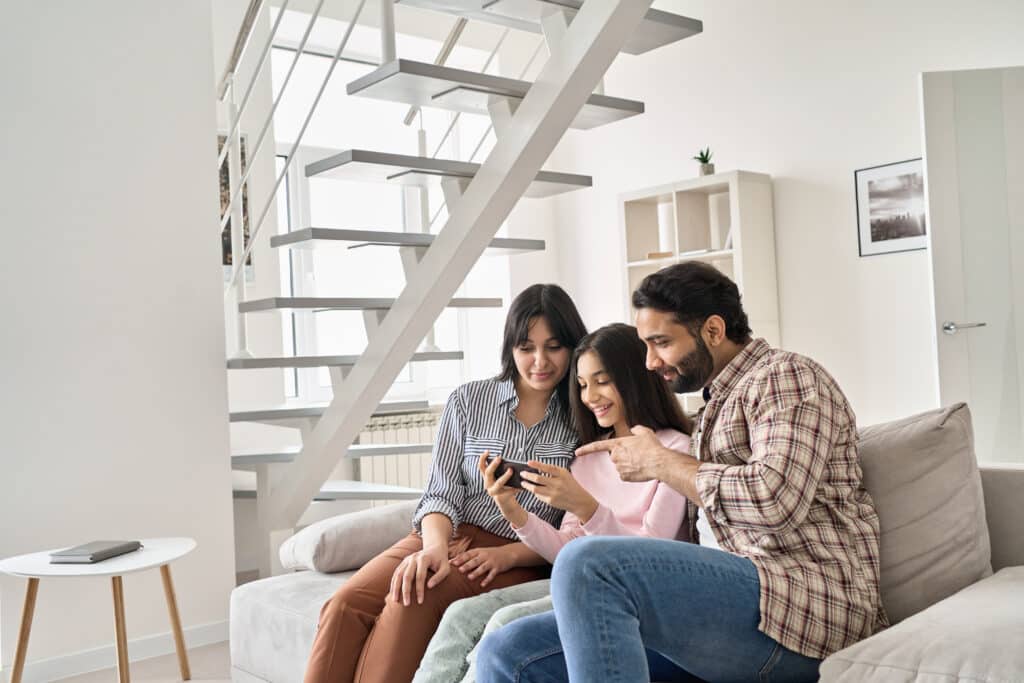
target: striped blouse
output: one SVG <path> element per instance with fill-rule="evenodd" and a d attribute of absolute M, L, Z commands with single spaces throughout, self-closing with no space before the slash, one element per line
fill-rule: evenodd
<path fill-rule="evenodd" d="M 479 457 L 485 450 L 504 459 L 525 462 L 532 459 L 562 467 L 569 467 L 579 440 L 555 392 L 552 396 L 543 419 L 528 429 L 514 416 L 519 401 L 512 380 L 489 379 L 463 384 L 452 393 L 443 412 L 434 446 L 427 485 L 413 518 L 413 526 L 420 532 L 422 519 L 429 513 L 441 513 L 448 516 L 456 530 L 460 524 L 471 524 L 504 538 L 517 539 L 516 534 L 485 490 L 478 464 Z M 529 492 L 523 491 L 517 498 L 524 508 L 552 526 L 560 525 L 563 512 L 540 501 Z"/>

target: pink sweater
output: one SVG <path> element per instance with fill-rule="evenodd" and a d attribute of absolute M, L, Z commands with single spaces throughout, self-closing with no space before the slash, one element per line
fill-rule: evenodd
<path fill-rule="evenodd" d="M 636 536 L 675 539 L 679 533 L 686 507 L 686 498 L 660 481 L 626 482 L 621 480 L 607 450 L 575 458 L 571 468 L 572 475 L 599 503 L 597 511 L 585 525 L 573 514 L 566 511 L 560 528 L 556 529 L 531 513 L 523 526 L 515 530 L 521 541 L 552 563 L 562 547 L 574 538 L 591 535 L 622 536 Z M 655 433 L 664 446 L 677 451 L 689 452 L 690 437 L 675 430 L 665 429 Z"/>

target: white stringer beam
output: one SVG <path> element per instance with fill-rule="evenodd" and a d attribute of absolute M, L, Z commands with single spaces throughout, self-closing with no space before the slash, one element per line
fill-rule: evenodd
<path fill-rule="evenodd" d="M 472 268 L 589 97 L 618 52 L 642 20 L 653 0 L 609 0 L 584 3 L 564 37 L 515 113 L 515 123 L 500 139 L 450 214 L 449 219 L 345 381 L 342 390 L 325 411 L 293 463 L 271 487 L 270 498 L 261 507 L 260 527 L 272 530 L 293 528 L 347 447 L 354 440 L 393 381 Z"/>

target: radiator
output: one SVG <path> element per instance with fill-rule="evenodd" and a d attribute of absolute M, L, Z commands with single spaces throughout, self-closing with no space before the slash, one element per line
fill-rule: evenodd
<path fill-rule="evenodd" d="M 362 457 L 354 462 L 354 477 L 362 481 L 413 488 L 422 490 L 426 484 L 431 456 L 429 447 L 421 453 Z M 359 444 L 408 444 L 413 443 L 434 444 L 440 413 L 432 411 L 411 414 L 374 417 L 359 437 Z M 380 500 L 372 502 L 374 506 L 385 505 L 397 501 Z"/>

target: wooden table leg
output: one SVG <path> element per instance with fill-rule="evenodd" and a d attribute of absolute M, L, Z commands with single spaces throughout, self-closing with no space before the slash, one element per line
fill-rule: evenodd
<path fill-rule="evenodd" d="M 173 632 L 182 680 L 187 681 L 191 679 L 190 669 L 175 594 L 170 572 L 169 565 L 162 565 L 160 569 Z"/>
<path fill-rule="evenodd" d="M 123 583 L 121 576 L 113 576 L 112 580 L 115 620 L 116 649 L 118 664 L 118 679 L 120 683 L 129 683 L 129 668 L 125 620 Z"/>
<path fill-rule="evenodd" d="M 11 678 L 11 683 L 21 683 L 31 627 L 38 590 L 39 578 L 29 578 L 28 581 L 22 615 L 21 626 L 16 648 L 16 653 Z"/>

